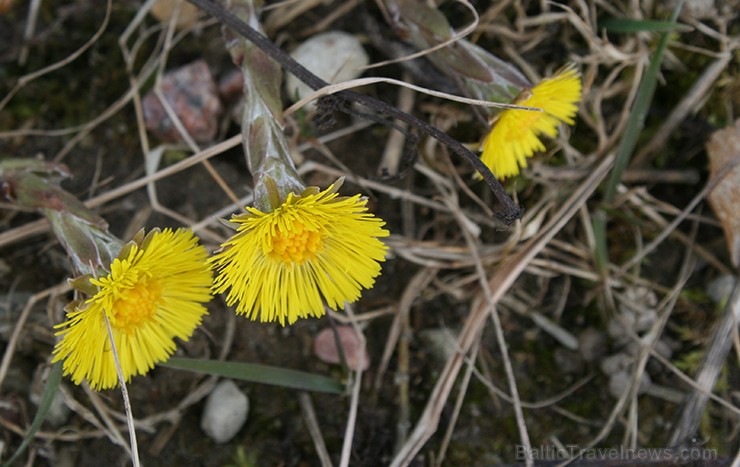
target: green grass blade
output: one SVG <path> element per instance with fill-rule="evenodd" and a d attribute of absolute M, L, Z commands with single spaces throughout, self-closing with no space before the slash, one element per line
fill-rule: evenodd
<path fill-rule="evenodd" d="M 345 387 L 338 381 L 332 378 L 300 371 L 270 366 L 237 362 L 230 362 L 172 357 L 160 366 L 214 375 L 246 381 L 280 386 L 308 391 L 322 392 L 340 394 L 345 393 Z"/>
<path fill-rule="evenodd" d="M 49 409 L 56 394 L 62 378 L 62 363 L 58 362 L 52 366 L 39 406 L 38 410 L 25 438 L 12 457 L 3 464 L 3 467 L 11 466 L 26 449 L 45 419 Z"/>
<path fill-rule="evenodd" d="M 614 33 L 627 33 L 650 32 L 688 32 L 694 29 L 690 26 L 669 21 L 645 20 L 638 20 L 622 18 L 608 18 L 599 22 L 599 29 L 605 29 L 609 32 Z"/>
<path fill-rule="evenodd" d="M 605 200 L 608 204 L 614 199 L 618 185 L 633 153 L 644 125 L 645 118 L 651 103 L 657 83 L 657 78 L 663 55 L 669 39 L 669 35 L 664 33 L 652 58 L 649 66 L 638 88 L 634 105 L 617 152 L 614 170 L 607 186 Z M 670 21 L 675 22 L 678 16 L 682 2 L 676 6 Z"/>
<path fill-rule="evenodd" d="M 607 184 L 604 196 L 604 203 L 608 205 L 614 200 L 623 173 L 630 161 L 644 125 L 645 118 L 651 103 L 657 83 L 657 78 L 663 56 L 669 40 L 669 33 L 664 33 L 652 58 L 649 66 L 639 85 L 634 104 L 618 149 L 616 155 L 615 165 L 610 178 Z M 606 270 L 608 253 L 606 237 L 606 224 L 607 220 L 605 215 L 598 215 L 594 217 L 593 226 L 595 238 L 595 256 L 598 268 L 603 274 Z M 670 23 L 675 23 L 684 2 L 680 1 L 676 6 L 670 19 Z"/>

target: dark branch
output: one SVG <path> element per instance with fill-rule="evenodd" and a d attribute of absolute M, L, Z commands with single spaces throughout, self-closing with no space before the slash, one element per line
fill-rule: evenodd
<path fill-rule="evenodd" d="M 508 225 L 521 217 L 523 211 L 514 204 L 501 185 L 488 168 L 477 156 L 459 142 L 435 127 L 386 103 L 371 97 L 351 91 L 340 91 L 330 97 L 348 102 L 358 102 L 379 113 L 404 122 L 426 133 L 448 147 L 454 152 L 463 158 L 471 167 L 479 172 L 492 191 L 499 205 L 496 210 L 496 217 Z M 297 62 L 268 39 L 237 17 L 212 0 L 187 0 L 218 19 L 226 26 L 253 43 L 284 68 L 314 90 L 318 90 L 329 85 Z M 338 105 L 338 109 L 348 108 L 348 105 Z"/>

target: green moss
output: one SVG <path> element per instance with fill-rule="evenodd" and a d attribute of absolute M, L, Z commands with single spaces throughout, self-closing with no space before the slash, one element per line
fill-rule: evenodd
<path fill-rule="evenodd" d="M 258 460 L 258 453 L 250 451 L 248 453 L 243 446 L 238 446 L 235 451 L 230 462 L 223 467 L 256 467 L 259 465 Z"/>

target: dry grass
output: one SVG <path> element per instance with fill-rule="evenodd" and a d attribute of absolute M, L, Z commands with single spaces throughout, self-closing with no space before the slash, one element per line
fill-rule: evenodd
<path fill-rule="evenodd" d="M 464 165 L 433 140 L 421 140 L 419 161 L 404 179 L 391 183 L 370 177 L 382 167 L 398 167 L 404 142 L 399 133 L 348 122 L 315 139 L 295 141 L 300 173 L 310 182 L 323 185 L 339 176 L 347 176 L 346 188 L 370 194 L 377 212 L 389 221 L 391 257 L 375 290 L 344 314 L 330 313 L 332 320 L 350 323 L 362 332 L 374 359 L 368 374 L 351 373 L 347 398 L 332 398 L 249 387 L 253 408 L 246 428 L 225 448 L 198 440 L 198 404 L 214 386 L 215 377 L 178 376 L 178 391 L 161 378 L 134 380 L 133 402 L 144 465 L 186 464 L 221 465 L 236 455 L 238 445 L 261 463 L 410 464 L 420 453 L 425 464 L 487 464 L 516 461 L 516 446 L 667 447 L 675 443 L 714 450 L 719 457 L 732 458 L 740 446 L 739 339 L 734 325 L 734 345 L 716 384 L 694 381 L 720 315 L 707 297 L 707 285 L 721 274 L 732 274 L 719 225 L 703 202 L 708 189 L 703 148 L 710 129 L 733 121 L 738 100 L 738 22 L 730 11 L 705 17 L 686 9 L 679 20 L 693 29 L 675 34 L 669 45 L 652 113 L 614 204 L 608 207 L 608 263 L 604 274 L 596 267 L 593 215 L 602 208 L 599 188 L 608 175 L 657 33 L 605 34 L 596 23 L 607 16 L 659 19 L 668 15 L 657 7 L 641 11 L 635 2 L 571 2 L 568 6 L 513 0 L 492 5 L 476 3 L 480 21 L 469 39 L 490 45 L 493 52 L 518 66 L 533 82 L 571 60 L 583 70 L 584 98 L 576 127 L 565 130 L 547 153 L 536 158 L 525 176 L 506 185 L 526 211 L 520 223 L 505 231 L 491 218 L 489 193 Z M 136 12 L 132 5 L 75 4 L 94 25 L 75 22 L 63 5 L 44 4 L 40 13 L 16 4 L 1 19 L 9 47 L 1 57 L 6 76 L 18 85 L 2 87 L 0 144 L 4 156 L 33 157 L 39 150 L 45 159 L 67 163 L 76 173 L 75 192 L 110 221 L 120 237 L 161 224 L 190 226 L 213 250 L 226 236 L 218 220 L 250 203 L 249 177 L 238 161 L 240 140 L 225 119 L 218 142 L 203 148 L 190 139 L 180 146 L 156 145 L 144 128 L 141 106 L 142 91 L 157 86 L 163 72 L 194 57 L 209 56 L 213 66 L 228 70 L 228 53 L 219 46 L 217 22 L 206 18 L 181 31 Z M 4 356 L 0 368 L 0 422 L 3 460 L 17 447 L 35 409 L 29 402 L 34 368 L 46 368 L 53 339 L 51 325 L 58 322 L 69 291 L 58 245 L 48 242 L 48 223 L 3 203 L 2 259 Z M 26 465 L 58 464 L 66 456 L 74 465 L 97 463 L 83 451 L 115 443 L 105 458 L 122 465 L 129 456 L 125 421 L 117 392 L 98 394 L 64 383 L 61 397 L 73 414 L 64 425 L 38 432 Z M 289 366 L 294 357 L 319 373 L 333 372 L 304 349 L 319 325 L 306 323 L 284 333 L 245 323 L 217 300 L 202 331 L 186 349 L 189 355 Z M 372 3 L 298 1 L 272 6 L 264 21 L 273 38 L 285 44 L 333 27 L 362 33 L 361 15 L 379 16 Z M 377 83 L 369 91 L 414 112 L 461 139 L 485 131 L 465 106 Z M 65 124 L 43 115 L 50 106 L 32 97 L 76 74 L 118 82 L 109 84 L 124 93 L 92 104 L 80 92 L 61 96 L 70 106 L 85 101 L 79 114 L 62 113 Z M 608 395 L 609 378 L 599 368 L 606 356 L 631 348 L 628 384 L 617 399 Z M 670 436 L 682 428 L 683 400 L 696 391 L 712 400 L 690 421 L 698 431 L 695 443 Z M 621 341 L 608 335 L 607 328 L 621 318 L 625 309 L 654 312 L 655 319 L 637 333 L 631 327 Z M 45 50 L 46 41 L 75 24 L 90 37 L 83 47 Z M 444 362 L 434 358 L 430 345 L 420 337 L 429 329 L 444 330 L 454 343 Z M 17 64 L 23 44 L 19 25 L 40 14 L 26 67 Z M 592 360 L 583 357 L 585 334 L 595 331 L 604 349 Z M 110 54 L 103 69 L 91 66 L 90 54 Z M 371 75 L 399 74 L 393 65 L 368 71 Z M 637 395 L 643 373 L 653 381 L 646 393 Z M 160 158 L 176 151 L 182 158 L 166 166 Z M 185 198 L 167 194 L 184 190 L 197 192 Z M 302 126 L 294 114 L 287 126 Z M 365 145 L 360 155 L 343 154 Z M 667 359 L 660 346 L 673 346 Z"/>

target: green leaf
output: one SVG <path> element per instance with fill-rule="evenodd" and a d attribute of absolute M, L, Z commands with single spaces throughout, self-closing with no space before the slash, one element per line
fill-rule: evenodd
<path fill-rule="evenodd" d="M 203 373 L 246 381 L 267 384 L 310 391 L 340 394 L 345 393 L 345 387 L 338 381 L 332 378 L 300 371 L 270 366 L 237 362 L 231 362 L 173 357 L 161 365 L 165 367 Z"/>
<path fill-rule="evenodd" d="M 656 50 L 638 88 L 634 103 L 617 151 L 615 163 L 611 176 L 606 185 L 604 196 L 604 201 L 607 206 L 615 199 L 622 176 L 630 161 L 642 130 L 644 126 L 644 122 L 656 88 L 658 75 L 663 56 L 669 40 L 668 34 L 663 34 Z M 606 239 L 607 221 L 606 215 L 598 215 L 593 217 L 593 226 L 595 237 L 595 256 L 598 268 L 602 274 L 606 273 L 606 263 L 608 256 L 608 251 Z M 679 1 L 675 7 L 669 22 L 671 24 L 675 24 L 684 1 Z"/>
<path fill-rule="evenodd" d="M 52 366 L 39 406 L 38 410 L 25 438 L 11 458 L 3 464 L 3 467 L 8 467 L 12 465 L 25 450 L 28 446 L 45 419 L 61 381 L 62 375 L 62 363 L 58 362 Z"/>
<path fill-rule="evenodd" d="M 668 21 L 648 20 L 637 20 L 622 18 L 608 18 L 599 22 L 599 29 L 605 29 L 609 32 L 616 33 L 658 32 L 688 32 L 693 31 L 693 27 L 686 25 Z"/>

